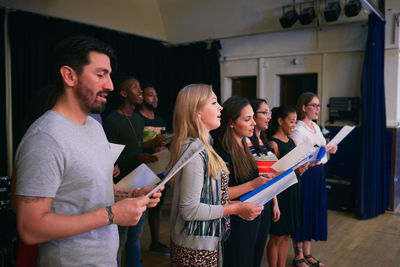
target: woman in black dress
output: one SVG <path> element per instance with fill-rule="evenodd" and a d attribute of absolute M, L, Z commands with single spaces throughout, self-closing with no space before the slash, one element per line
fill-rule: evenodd
<path fill-rule="evenodd" d="M 267 248 L 269 267 L 284 267 L 286 263 L 288 248 L 288 242 L 292 234 L 293 235 L 299 230 L 301 217 L 300 210 L 300 183 L 296 183 L 277 195 L 281 214 L 279 221 L 271 223 L 270 238 Z M 268 134 L 269 139 L 268 146 L 272 149 L 279 159 L 296 147 L 295 142 L 289 137 L 296 125 L 296 111 L 290 107 L 279 107 L 273 109 Z M 298 173 L 302 173 L 307 169 L 304 165 L 295 170 L 298 181 L 300 177 Z"/>

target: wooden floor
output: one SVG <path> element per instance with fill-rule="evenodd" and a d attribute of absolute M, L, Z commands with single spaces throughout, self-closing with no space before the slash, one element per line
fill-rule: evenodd
<path fill-rule="evenodd" d="M 353 214 L 334 211 L 328 211 L 328 242 L 312 242 L 312 254 L 317 258 L 324 262 L 326 267 L 368 267 L 372 266 L 377 267 L 400 267 L 400 216 L 389 212 L 373 219 L 367 220 L 357 220 Z M 147 222 L 141 239 L 143 263 L 145 267 L 160 267 L 169 266 L 169 257 L 150 254 L 148 250 L 150 239 L 150 235 Z M 163 207 L 163 212 L 161 232 L 161 241 L 169 246 L 169 213 L 170 199 L 172 192 L 168 191 L 167 197 Z M 294 253 L 290 246 L 287 266 L 291 266 Z M 265 255 L 261 266 L 268 266 Z"/>

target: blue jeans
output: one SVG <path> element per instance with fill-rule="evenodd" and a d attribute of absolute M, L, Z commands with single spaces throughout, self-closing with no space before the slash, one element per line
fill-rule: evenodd
<path fill-rule="evenodd" d="M 119 236 L 120 242 L 119 240 L 119 245 L 117 258 L 118 262 L 118 267 L 122 267 L 122 263 L 121 259 L 123 247 L 125 246 L 126 263 L 126 267 L 142 267 L 141 255 L 140 242 L 140 238 L 142 234 L 145 220 L 145 213 L 143 213 L 139 221 L 136 226 L 118 226 Z"/>

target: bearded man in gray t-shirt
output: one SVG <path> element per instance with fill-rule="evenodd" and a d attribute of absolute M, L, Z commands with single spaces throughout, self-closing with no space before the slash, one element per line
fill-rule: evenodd
<path fill-rule="evenodd" d="M 147 207 L 154 207 L 159 201 L 161 192 L 153 193 L 152 198 L 144 197 L 153 187 L 144 187 L 140 189 L 123 189 L 113 184 L 112 177 L 113 165 L 109 144 L 100 124 L 87 115 L 91 113 L 98 113 L 103 110 L 108 93 L 114 89 L 110 75 L 112 70 L 111 66 L 114 61 L 114 54 L 111 47 L 95 39 L 82 36 L 76 36 L 59 43 L 54 52 L 54 71 L 56 87 L 59 91 L 59 96 L 54 107 L 31 125 L 22 140 L 16 154 L 16 191 L 17 225 L 21 239 L 28 244 L 39 244 L 38 266 L 117 266 L 116 257 L 118 246 L 118 232 L 115 224 L 129 226 L 136 224 Z"/>

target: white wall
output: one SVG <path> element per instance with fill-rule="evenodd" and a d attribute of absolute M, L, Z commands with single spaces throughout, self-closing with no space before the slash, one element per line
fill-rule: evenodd
<path fill-rule="evenodd" d="M 385 94 L 386 108 L 387 124 L 390 126 L 397 127 L 400 122 L 400 95 L 399 91 L 400 85 L 400 69 L 399 65 L 400 63 L 399 49 L 395 48 L 391 49 L 385 49 Z"/>
<path fill-rule="evenodd" d="M 385 0 L 386 10 L 385 40 L 386 49 L 385 52 L 385 91 L 387 123 L 389 126 L 398 127 L 400 126 L 400 57 L 399 53 L 400 43 L 399 41 L 400 29 L 395 17 L 397 16 L 397 19 L 400 19 L 400 1 L 396 0 Z"/>
<path fill-rule="evenodd" d="M 160 40 L 166 40 L 165 32 L 157 0 L 61 0 L 0 0 L 0 5 L 49 16 L 56 17 L 79 22 L 133 34 Z"/>
<path fill-rule="evenodd" d="M 222 93 L 223 100 L 231 96 L 230 78 L 245 75 L 256 75 L 259 81 L 258 96 L 266 98 L 273 106 L 279 105 L 280 93 L 280 80 L 279 75 L 288 74 L 318 73 L 318 92 L 323 106 L 321 112 L 321 125 L 328 119 L 327 105 L 330 97 L 360 97 L 360 85 L 365 43 L 367 34 L 367 28 L 364 23 L 357 23 L 318 29 L 308 29 L 278 33 L 266 34 L 222 40 L 221 61 L 221 69 Z M 295 66 L 292 62 L 295 57 L 298 62 Z"/>

